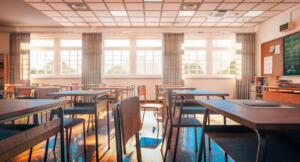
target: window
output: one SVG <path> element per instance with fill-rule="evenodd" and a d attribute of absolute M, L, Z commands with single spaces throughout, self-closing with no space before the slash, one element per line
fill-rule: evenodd
<path fill-rule="evenodd" d="M 235 58 L 235 52 L 232 50 L 214 50 L 213 53 L 213 62 L 214 64 L 213 69 L 213 73 L 216 74 L 235 74 L 235 63 L 236 65 Z"/>
<path fill-rule="evenodd" d="M 105 65 L 105 74 L 128 74 L 129 72 L 129 51 L 127 50 L 105 50 L 105 56 L 104 63 L 105 61 L 104 67 Z"/>
<path fill-rule="evenodd" d="M 136 59 L 136 74 L 151 75 L 161 75 L 162 73 L 162 51 L 161 53 L 162 41 L 160 40 L 137 40 L 136 43 L 137 48 Z"/>
<path fill-rule="evenodd" d="M 32 39 L 30 43 L 30 73 L 32 77 L 45 77 L 49 76 L 70 75 L 75 75 L 79 76 L 81 74 L 82 64 L 81 43 L 81 39 L 62 39 L 54 37 L 50 39 Z"/>
<path fill-rule="evenodd" d="M 191 75 L 200 74 L 205 74 L 206 72 L 206 58 L 205 51 L 201 50 L 185 50 L 184 53 L 183 59 L 184 73 L 182 74 L 193 74 Z"/>

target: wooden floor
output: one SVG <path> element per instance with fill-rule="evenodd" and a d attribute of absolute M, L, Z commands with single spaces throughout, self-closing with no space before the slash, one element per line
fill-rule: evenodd
<path fill-rule="evenodd" d="M 162 126 L 160 122 L 159 133 L 153 113 L 149 111 L 150 112 L 146 112 L 145 121 L 142 129 L 140 133 L 140 138 L 142 150 L 142 157 L 144 162 L 158 162 L 163 161 L 160 149 L 162 140 Z M 87 154 L 84 156 L 83 149 L 83 143 L 82 124 L 73 129 L 72 134 L 71 149 L 71 161 L 96 161 L 95 144 L 95 139 L 94 132 L 90 129 L 87 138 Z M 195 133 L 193 128 L 185 128 L 180 130 L 180 136 L 177 156 L 176 161 L 190 162 L 197 161 L 195 150 Z M 116 154 L 114 130 L 113 126 L 112 113 L 110 113 L 110 121 L 111 133 L 110 137 L 111 141 L 111 149 L 107 150 L 106 121 L 106 115 L 104 113 L 100 115 L 100 131 L 99 135 L 100 143 L 99 147 L 100 153 L 99 154 L 101 161 L 116 161 Z M 214 162 L 221 162 L 225 161 L 224 152 L 212 141 L 212 150 L 207 153 L 207 161 Z M 134 138 L 126 145 L 127 153 L 124 157 L 124 161 L 127 162 L 136 161 L 135 142 Z M 59 139 L 57 142 L 55 152 L 52 151 L 54 140 L 53 136 L 50 142 L 48 156 L 48 161 L 60 161 L 60 152 Z M 32 161 L 43 161 L 45 148 L 45 142 L 35 146 L 32 156 Z M 13 161 L 28 161 L 29 150 L 10 160 Z M 220 124 L 223 122 L 223 117 L 218 115 L 211 115 L 211 123 Z M 171 143 L 171 153 L 168 152 L 167 161 L 172 161 L 172 153 L 174 149 L 174 142 Z M 199 142 L 201 131 L 200 127 L 197 132 L 198 136 L 198 141 L 197 145 L 199 148 Z M 83 117 L 87 120 L 88 116 L 84 115 Z M 230 158 L 229 156 L 229 161 L 234 161 Z M 198 117 L 201 118 L 200 114 Z"/>

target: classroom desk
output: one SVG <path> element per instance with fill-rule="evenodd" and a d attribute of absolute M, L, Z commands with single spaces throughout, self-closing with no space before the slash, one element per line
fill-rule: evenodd
<path fill-rule="evenodd" d="M 109 90 L 74 90 L 72 91 L 66 91 L 58 92 L 48 93 L 49 96 L 54 96 L 55 98 L 60 97 L 72 96 L 77 97 L 77 96 L 92 97 L 93 99 L 93 103 L 79 103 L 79 106 L 76 106 L 72 107 L 73 111 L 79 114 L 93 114 L 95 117 L 95 129 L 96 147 L 96 158 L 98 162 L 99 160 L 98 141 L 98 111 L 97 104 L 98 104 L 97 100 L 104 96 L 106 96 L 105 100 L 106 100 L 107 121 L 107 133 L 108 147 L 110 150 L 110 136 L 109 117 L 109 111 L 108 96 Z M 88 109 L 87 107 L 91 108 L 93 109 Z M 66 110 L 68 109 L 67 107 Z M 82 107 L 83 105 L 83 109 Z"/>
<path fill-rule="evenodd" d="M 271 103 L 276 103 L 281 105 L 281 108 L 259 107 L 255 108 L 244 105 L 243 102 L 248 102 L 250 101 L 234 100 L 195 100 L 195 102 L 205 106 L 205 110 L 200 145 L 200 150 L 198 156 L 198 161 L 202 161 L 202 156 L 204 144 L 206 129 L 210 130 L 212 126 L 209 126 L 205 123 L 207 122 L 208 110 L 210 110 L 227 117 L 241 124 L 252 131 L 257 137 L 254 139 L 258 139 L 257 150 L 256 154 L 255 161 L 260 162 L 266 161 L 266 154 L 268 145 L 267 136 L 268 135 L 274 134 L 274 132 L 293 131 L 300 131 L 300 105 L 279 102 L 269 101 Z M 224 139 L 226 138 L 225 134 L 226 132 L 228 136 L 228 132 L 231 129 L 227 129 L 224 125 L 223 132 L 223 136 L 219 137 Z M 237 135 L 232 142 L 240 140 Z M 233 136 L 236 132 L 236 130 L 232 132 Z M 230 143 L 231 147 L 234 147 L 233 143 Z M 243 145 L 242 147 L 246 148 L 248 145 Z M 247 150 L 244 154 L 248 154 Z M 298 154 L 295 155 L 298 156 Z"/>
<path fill-rule="evenodd" d="M 65 161 L 65 155 L 64 150 L 65 152 L 64 145 L 64 127 L 63 112 L 62 107 L 61 105 L 65 103 L 65 100 L 44 99 L 20 99 L 16 100 L 0 100 L 0 108 L 1 106 L 0 113 L 0 123 L 2 123 L 24 117 L 30 115 L 50 110 L 58 109 L 60 113 L 58 115 L 61 120 L 60 121 L 60 130 L 61 150 L 61 161 Z"/>

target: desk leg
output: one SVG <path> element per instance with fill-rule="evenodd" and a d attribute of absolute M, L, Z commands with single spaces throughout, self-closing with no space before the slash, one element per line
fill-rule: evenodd
<path fill-rule="evenodd" d="M 107 94 L 106 101 L 107 101 L 106 104 L 107 118 L 107 131 L 108 145 L 108 149 L 110 149 L 110 130 L 109 121 L 110 123 L 109 119 L 110 121 L 109 116 L 109 101 L 108 96 Z"/>
<path fill-rule="evenodd" d="M 64 141 L 65 143 L 64 134 L 64 113 L 62 108 L 60 108 L 62 107 L 58 108 L 59 113 L 58 115 L 60 119 L 60 136 L 61 152 L 61 161 L 63 162 L 67 161 L 65 159 L 65 146 Z M 67 160 L 69 160 L 68 158 Z"/>
<path fill-rule="evenodd" d="M 99 157 L 98 142 L 98 120 L 97 109 L 97 105 L 96 103 L 96 108 L 94 116 L 95 116 L 95 131 L 96 145 L 96 161 L 98 162 L 99 161 Z"/>
<path fill-rule="evenodd" d="M 198 162 L 201 162 L 202 160 L 202 152 L 203 152 L 205 148 L 204 149 L 205 145 L 205 131 L 207 122 L 208 110 L 209 109 L 205 109 L 203 121 L 201 136 L 200 143 L 199 151 L 198 156 Z"/>
<path fill-rule="evenodd" d="M 265 132 L 258 130 L 256 131 L 258 138 L 258 147 L 257 151 L 256 162 L 265 162 L 266 160 L 267 148 L 268 146 Z"/>

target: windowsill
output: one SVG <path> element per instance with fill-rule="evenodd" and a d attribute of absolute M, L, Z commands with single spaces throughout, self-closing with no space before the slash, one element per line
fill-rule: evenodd
<path fill-rule="evenodd" d="M 139 79 L 137 78 L 142 78 L 146 79 L 151 78 L 155 78 L 160 79 L 164 77 L 161 75 L 104 75 L 103 78 L 106 79 L 115 79 L 122 78 L 120 79 L 125 78 L 130 78 L 128 79 L 134 78 L 132 79 L 136 78 Z"/>
<path fill-rule="evenodd" d="M 34 76 L 30 78 L 35 79 L 54 79 L 56 78 L 61 79 L 65 79 L 63 78 L 67 79 L 69 78 L 74 79 L 78 79 L 76 78 L 80 79 L 83 77 L 80 75 L 46 75 L 44 76 Z"/>
<path fill-rule="evenodd" d="M 186 79 L 198 79 L 196 78 L 203 79 L 235 79 L 236 76 L 234 75 L 218 75 L 210 74 L 207 74 L 203 75 L 184 75 L 183 78 Z"/>

